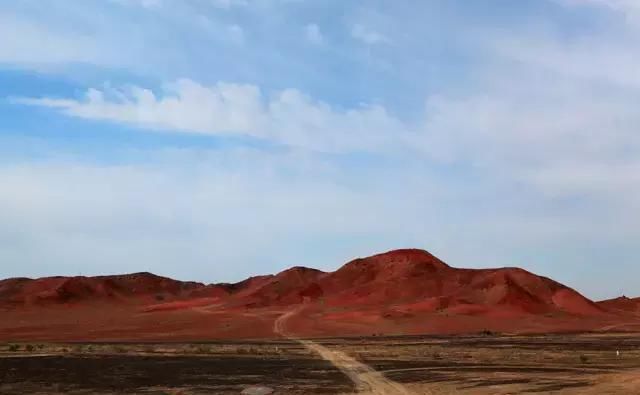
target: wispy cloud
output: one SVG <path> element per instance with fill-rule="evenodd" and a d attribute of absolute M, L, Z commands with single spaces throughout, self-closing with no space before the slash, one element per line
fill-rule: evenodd
<path fill-rule="evenodd" d="M 576 6 L 583 5 L 587 5 L 604 7 L 632 15 L 640 12 L 640 3 L 634 0 L 556 0 L 563 3 Z"/>
<path fill-rule="evenodd" d="M 144 8 L 150 9 L 154 8 L 159 7 L 163 4 L 163 0 L 110 0 L 110 1 L 121 4 L 126 5 L 140 6 Z"/>
<path fill-rule="evenodd" d="M 248 6 L 250 1 L 246 0 L 207 0 L 210 4 L 216 7 L 229 9 L 228 8 L 239 6 Z"/>
<path fill-rule="evenodd" d="M 4 37 L 0 46 L 0 63 L 17 64 L 54 64 L 63 62 L 76 63 L 100 63 L 107 64 L 111 63 L 109 48 L 97 48 L 93 36 L 63 29 L 50 29 L 32 21 L 10 13 L 3 13 L 0 9 L 0 37 Z"/>
<path fill-rule="evenodd" d="M 159 97 L 151 90 L 133 86 L 123 89 L 89 90 L 83 99 L 77 100 L 65 98 L 12 98 L 13 103 L 54 108 L 69 116 L 122 123 L 154 130 L 166 130 L 208 134 L 243 134 L 273 141 L 283 144 L 330 152 L 379 150 L 388 149 L 395 139 L 402 140 L 404 125 L 380 106 L 373 105 L 340 111 L 323 102 L 314 99 L 294 89 L 288 89 L 276 93 L 267 100 L 257 86 L 228 83 L 222 83 L 212 86 L 204 86 L 193 81 L 184 79 L 168 85 Z"/>
<path fill-rule="evenodd" d="M 364 43 L 369 45 L 380 44 L 388 44 L 392 41 L 388 37 L 361 24 L 356 24 L 351 28 L 351 33 L 352 37 Z"/>
<path fill-rule="evenodd" d="M 128 272 L 136 261 L 136 270 L 150 270 L 178 277 L 214 281 L 236 279 L 265 270 L 264 265 L 276 266 L 269 271 L 284 268 L 296 262 L 333 269 L 348 257 L 378 249 L 390 248 L 396 243 L 410 243 L 421 236 L 424 223 L 407 224 L 404 219 L 422 205 L 421 196 L 432 193 L 421 186 L 411 198 L 403 188 L 389 189 L 379 179 L 399 179 L 379 170 L 377 180 L 344 183 L 344 171 L 325 159 L 292 151 L 276 155 L 259 151 L 242 149 L 222 152 L 171 150 L 154 154 L 153 163 L 108 166 L 83 163 L 56 162 L 0 167 L 0 183 L 6 193 L 0 194 L 0 219 L 4 225 L 0 230 L 0 245 L 9 239 L 14 247 L 0 249 L 0 259 L 13 262 L 20 256 L 22 267 L 11 272 L 17 275 L 28 270 L 59 274 Z M 322 240 L 348 239 L 358 235 L 359 242 L 321 253 Z M 384 212 L 397 218 L 378 228 L 378 217 Z M 94 256 L 87 267 L 87 253 Z M 190 269 L 186 272 L 178 262 L 186 264 Z M 404 202 L 402 206 L 395 205 L 399 198 Z M 419 210 L 426 218 L 429 210 Z M 320 244 L 310 243 L 309 235 Z"/>
<path fill-rule="evenodd" d="M 315 24 L 309 24 L 305 26 L 305 32 L 307 40 L 311 43 L 315 45 L 321 45 L 325 43 L 325 39 L 323 35 L 320 30 L 319 26 Z"/>
<path fill-rule="evenodd" d="M 236 24 L 233 24 L 228 27 L 228 30 L 229 34 L 233 41 L 240 44 L 244 43 L 245 39 L 245 33 L 243 28 Z"/>
<path fill-rule="evenodd" d="M 7 111 L 51 118 L 51 112 L 31 110 L 30 105 L 69 117 L 65 123 L 94 138 L 108 140 L 109 132 L 132 133 L 130 126 L 146 133 L 132 138 L 155 142 L 132 154 L 136 160 L 121 160 L 116 153 L 105 166 L 86 160 L 38 163 L 32 158 L 0 167 L 0 222 L 7 225 L 0 232 L 0 261 L 30 262 L 33 266 L 48 257 L 78 265 L 96 259 L 95 270 L 108 268 L 109 262 L 124 262 L 128 252 L 138 262 L 157 262 L 167 275 L 181 271 L 170 262 L 219 260 L 236 264 L 246 273 L 264 271 L 293 262 L 336 264 L 346 258 L 400 245 L 423 245 L 457 264 L 522 265 L 565 281 L 578 270 L 599 273 L 576 284 L 602 296 L 600 261 L 613 255 L 630 264 L 618 264 L 608 283 L 636 269 L 640 192 L 640 147 L 638 102 L 640 98 L 640 58 L 635 1 L 558 0 L 496 10 L 483 5 L 461 10 L 458 2 L 424 2 L 409 10 L 392 2 L 377 6 L 330 1 L 310 7 L 303 1 L 163 1 L 150 8 L 115 5 L 111 2 L 79 2 L 73 13 L 53 1 L 44 12 L 13 2 L 0 7 L 0 34 L 15 39 L 0 47 L 0 64 L 31 71 L 47 63 L 75 78 L 72 65 L 81 63 L 97 76 L 56 94 L 33 83 L 27 89 L 2 95 L 20 95 Z M 176 140 L 196 140 L 206 147 L 225 141 L 218 150 L 170 148 L 160 154 L 156 143 Z M 44 123 L 39 135 L 55 136 L 57 153 L 65 136 Z M 640 293 L 631 279 L 625 285 L 626 293 Z M 94 129 L 81 120 L 106 122 Z M 375 61 L 387 65 L 384 72 L 371 66 Z M 103 259 L 95 258 L 95 250 L 111 253 Z M 229 135 L 252 136 L 248 139 L 221 139 Z M 110 143 L 130 150 L 128 142 Z M 169 138 L 148 132 L 174 133 Z M 332 21 L 338 11 L 346 18 Z M 210 136 L 195 139 L 185 133 Z M 264 263 L 265 255 L 279 261 Z"/>

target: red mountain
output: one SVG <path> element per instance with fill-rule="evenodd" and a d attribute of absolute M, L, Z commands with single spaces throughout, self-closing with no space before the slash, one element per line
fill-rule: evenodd
<path fill-rule="evenodd" d="M 570 288 L 551 280 L 517 268 L 487 269 L 459 269 L 451 267 L 424 250 L 396 250 L 370 257 L 351 261 L 335 272 L 326 275 L 319 280 L 319 284 L 326 296 L 328 304 L 341 305 L 394 303 L 392 304 L 422 303 L 429 310 L 461 309 L 465 310 L 504 309 L 536 314 L 555 312 L 562 312 L 574 314 L 597 314 L 602 311 L 597 305 Z"/>
<path fill-rule="evenodd" d="M 60 303 L 74 303 L 104 301 L 120 301 L 133 298 L 148 297 L 152 296 L 161 299 L 168 297 L 175 297 L 186 294 L 190 291 L 203 287 L 203 284 L 192 282 L 183 282 L 159 276 L 149 273 L 133 273 L 135 274 L 91 277 L 50 277 L 37 279 L 17 278 L 0 281 L 0 304 L 24 305 Z"/>
<path fill-rule="evenodd" d="M 258 276 L 236 283 L 204 284 L 178 281 L 145 273 L 117 276 L 28 279 L 11 279 L 0 281 L 0 307 L 4 306 L 4 324 L 0 322 L 0 339 L 13 339 L 20 334 L 32 338 L 77 340 L 88 333 L 95 339 L 136 339 L 140 338 L 199 339 L 234 337 L 273 337 L 273 321 L 287 311 L 295 311 L 288 324 L 290 331 L 306 336 L 349 335 L 379 333 L 460 333 L 488 330 L 515 332 L 546 332 L 572 330 L 605 330 L 609 328 L 638 329 L 640 320 L 628 312 L 637 312 L 640 301 L 622 298 L 595 303 L 562 284 L 518 268 L 462 269 L 451 267 L 426 251 L 413 249 L 404 249 L 353 260 L 331 273 L 303 267 L 295 267 L 274 275 Z M 24 329 L 15 322 L 27 322 L 29 330 Z M 99 316 L 93 306 L 100 302 Z M 56 333 L 56 325 L 66 329 Z"/>
<path fill-rule="evenodd" d="M 635 312 L 640 313 L 640 298 L 629 298 L 625 296 L 616 298 L 597 302 L 598 305 L 605 310 L 614 311 Z"/>
<path fill-rule="evenodd" d="M 241 290 L 232 296 L 236 299 L 241 300 L 244 305 L 250 307 L 260 307 L 286 305 L 290 305 L 303 303 L 307 299 L 315 299 L 321 295 L 323 291 L 318 285 L 318 281 L 325 273 L 319 270 L 303 267 L 294 267 L 277 274 L 277 275 L 263 278 L 259 281 Z"/>

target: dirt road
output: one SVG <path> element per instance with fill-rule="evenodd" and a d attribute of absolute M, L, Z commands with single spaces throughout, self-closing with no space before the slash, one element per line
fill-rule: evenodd
<path fill-rule="evenodd" d="M 289 318 L 300 312 L 300 308 L 288 312 L 280 316 L 274 323 L 274 332 L 284 337 L 298 342 L 310 350 L 316 353 L 326 360 L 330 362 L 351 379 L 356 385 L 358 392 L 376 395 L 411 395 L 412 393 L 400 384 L 390 380 L 383 375 L 367 365 L 362 363 L 342 352 L 329 349 L 315 342 L 297 338 L 286 330 L 286 323 Z"/>

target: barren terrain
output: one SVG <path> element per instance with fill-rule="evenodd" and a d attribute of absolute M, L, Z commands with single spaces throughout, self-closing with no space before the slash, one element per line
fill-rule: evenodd
<path fill-rule="evenodd" d="M 9 279 L 0 281 L 0 341 L 196 341 L 221 339 L 274 338 L 273 326 L 278 317 L 304 304 L 304 309 L 287 321 L 288 331 L 302 337 L 393 335 L 471 334 L 486 331 L 515 334 L 578 332 L 640 331 L 640 300 L 624 297 L 596 303 L 567 286 L 518 268 L 464 269 L 451 267 L 424 250 L 396 250 L 349 262 L 334 272 L 325 272 L 297 266 L 274 275 L 258 276 L 233 284 L 220 283 L 207 285 L 194 282 L 182 282 L 146 273 L 97 277 L 56 277 L 37 279 Z"/>
<path fill-rule="evenodd" d="M 551 393 L 556 394 L 640 394 L 640 299 L 621 297 L 596 303 L 563 284 L 518 268 L 476 269 L 453 268 L 424 250 L 397 250 L 351 261 L 331 273 L 298 266 L 274 275 L 256 276 L 234 284 L 183 282 L 147 273 L 94 277 L 17 278 L 0 281 L 0 342 L 0 394 L 44 393 L 236 394 L 262 385 L 278 394 L 365 393 L 374 395 Z"/>
<path fill-rule="evenodd" d="M 275 390 L 275 394 L 330 394 L 375 393 L 371 388 L 360 387 L 348 376 L 313 350 L 294 340 L 248 342 L 170 343 L 28 343 L 0 345 L 0 393 L 5 394 L 41 393 L 114 394 L 118 393 L 149 394 L 236 394 L 252 386 L 266 386 Z M 324 349 L 342 354 L 369 368 L 357 372 L 365 375 L 374 371 L 388 382 L 397 383 L 410 394 L 619 394 L 624 395 L 640 393 L 640 336 L 631 334 L 583 335 L 568 335 L 536 336 L 474 336 L 436 337 L 414 336 L 317 339 L 313 341 Z"/>

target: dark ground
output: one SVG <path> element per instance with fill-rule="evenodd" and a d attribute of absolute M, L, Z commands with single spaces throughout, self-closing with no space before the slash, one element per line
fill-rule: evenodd
<path fill-rule="evenodd" d="M 296 343 L 286 341 L 258 342 L 215 342 L 196 344 L 165 343 L 161 344 L 0 344 L 0 394 L 52 394 L 61 393 L 94 394 L 237 394 L 250 385 L 263 385 L 275 389 L 277 394 L 331 394 L 352 392 L 354 387 L 347 377 L 330 364 L 309 352 Z M 392 380 L 405 384 L 417 393 L 456 394 L 504 394 L 508 393 L 557 394 L 607 393 L 629 395 L 640 394 L 640 388 L 616 390 L 609 392 L 592 392 L 597 385 L 608 385 L 608 377 L 631 377 L 628 385 L 635 385 L 634 372 L 640 372 L 640 335 L 561 335 L 504 337 L 492 335 L 457 337 L 433 337 L 415 336 L 326 339 L 317 341 L 330 348 L 342 350 L 383 373 Z"/>

